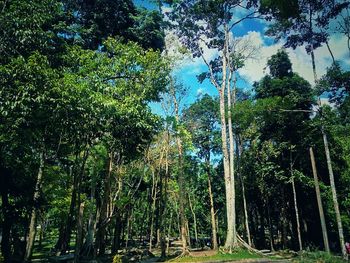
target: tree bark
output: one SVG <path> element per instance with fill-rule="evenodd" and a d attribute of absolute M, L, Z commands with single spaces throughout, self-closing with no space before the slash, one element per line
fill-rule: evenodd
<path fill-rule="evenodd" d="M 66 219 L 65 223 L 61 227 L 58 240 L 55 247 L 58 252 L 57 254 L 65 253 L 69 248 L 70 240 L 74 222 L 77 197 L 80 191 L 80 182 L 83 176 L 86 162 L 89 154 L 89 149 L 86 149 L 83 153 L 82 162 L 80 168 L 78 168 L 79 154 L 80 153 L 76 153 L 75 160 L 74 169 L 75 171 L 73 173 L 73 167 L 70 167 L 70 175 L 73 176 L 73 186 L 70 205 L 69 212 Z"/>
<path fill-rule="evenodd" d="M 156 206 L 157 192 L 157 182 L 155 177 L 155 173 L 156 172 L 152 171 L 152 182 L 153 180 L 152 187 L 151 195 L 152 199 L 152 205 L 150 215 L 150 227 L 149 246 L 149 251 L 152 251 L 153 234 L 154 230 L 154 215 Z"/>
<path fill-rule="evenodd" d="M 103 189 L 104 189 L 100 215 L 97 234 L 96 237 L 96 243 L 98 250 L 98 254 L 100 255 L 105 255 L 106 245 L 105 235 L 106 236 L 107 221 L 109 217 L 109 213 L 110 193 L 110 180 L 113 164 L 113 154 L 111 151 L 108 155 L 108 159 L 107 161 L 105 173 L 105 177 L 103 183 Z"/>
<path fill-rule="evenodd" d="M 188 253 L 187 238 L 188 240 L 186 228 L 187 221 L 185 213 L 186 193 L 185 181 L 183 169 L 183 147 L 181 137 L 177 133 L 176 140 L 178 151 L 178 174 L 179 196 L 179 211 L 181 231 L 182 248 L 182 252 L 183 254 L 187 254 Z M 174 103 L 175 117 L 176 121 L 179 125 L 180 122 L 179 111 L 179 105 L 176 96 L 175 86 L 172 87 L 173 105 Z"/>
<path fill-rule="evenodd" d="M 76 241 L 74 257 L 74 262 L 79 262 L 80 255 L 81 249 L 83 242 L 83 215 L 85 203 L 83 202 L 81 203 L 80 203 L 79 208 L 77 219 L 77 226 Z M 79 201 L 80 202 L 80 199 Z"/>
<path fill-rule="evenodd" d="M 269 203 L 267 203 L 267 212 L 268 228 L 269 235 L 270 247 L 271 251 L 275 251 L 274 246 L 274 241 L 272 225 L 270 212 Z"/>
<path fill-rule="evenodd" d="M 336 214 L 336 218 L 338 229 L 340 248 L 342 252 L 344 259 L 347 255 L 345 247 L 345 243 L 342 224 L 340 212 L 338 202 L 335 184 L 334 177 L 331 160 L 330 154 L 327 137 L 323 127 L 322 128 L 322 132 L 325 150 L 326 157 L 327 161 L 327 165 L 329 173 L 331 188 L 333 201 L 334 209 Z"/>
<path fill-rule="evenodd" d="M 7 182 L 10 175 L 5 170 L 1 169 L 0 174 L 0 178 L 1 182 L 0 186 L 1 196 L 1 208 L 3 217 L 2 224 L 2 228 L 1 249 L 1 253 L 3 257 L 4 262 L 6 263 L 10 263 L 12 254 L 11 251 L 11 245 L 10 241 L 11 237 L 11 230 L 12 226 L 11 215 L 11 209 L 8 198 L 8 191 Z"/>
<path fill-rule="evenodd" d="M 244 178 L 241 172 L 241 169 L 239 169 L 239 176 L 241 180 L 241 184 L 243 201 L 244 215 L 246 232 L 249 246 L 252 246 L 251 236 L 250 231 L 248 214 L 248 210 L 247 206 L 246 197 L 245 191 Z M 243 148 L 242 143 L 240 136 L 236 136 L 238 137 L 238 144 L 237 142 L 238 148 L 238 154 L 239 160 L 241 160 L 243 152 Z"/>
<path fill-rule="evenodd" d="M 292 175 L 292 182 L 291 180 L 293 193 L 294 206 L 296 219 L 297 227 L 297 231 L 299 246 L 299 251 L 301 251 L 303 250 L 302 243 L 301 235 L 300 224 L 299 213 L 298 211 L 297 198 L 295 186 L 294 178 Z"/>
<path fill-rule="evenodd" d="M 207 158 L 206 162 L 208 181 L 208 189 L 210 204 L 211 221 L 212 231 L 212 248 L 215 250 L 219 249 L 218 248 L 217 235 L 217 231 L 215 217 L 215 213 L 213 197 L 211 182 L 210 162 L 210 151 L 209 154 L 209 158 Z"/>
<path fill-rule="evenodd" d="M 326 41 L 326 45 L 329 52 L 332 58 L 333 65 L 334 63 L 335 65 L 335 58 L 331 49 L 329 45 L 329 43 L 330 42 Z"/>
<path fill-rule="evenodd" d="M 33 203 L 34 207 L 32 208 L 30 222 L 28 235 L 27 239 L 25 255 L 24 256 L 24 260 L 26 261 L 30 261 L 32 255 L 35 238 L 36 232 L 36 223 L 38 211 L 38 205 L 37 203 L 40 196 L 42 181 L 44 165 L 45 161 L 44 153 L 43 150 L 40 154 L 40 162 L 37 176 L 35 188 L 34 192 Z"/>
<path fill-rule="evenodd" d="M 326 252 L 330 253 L 327 230 L 325 218 L 323 208 L 320 191 L 316 165 L 315 160 L 315 159 L 312 147 L 310 147 L 309 150 L 312 168 L 314 180 L 314 182 L 316 194 L 318 206 L 320 218 L 322 231 L 324 245 Z"/>
<path fill-rule="evenodd" d="M 194 228 L 195 236 L 196 246 L 198 243 L 198 239 L 197 224 L 197 220 L 196 215 L 194 211 L 190 196 L 190 194 L 188 194 L 188 197 L 190 209 L 193 217 L 194 222 L 193 222 L 194 224 Z"/>
<path fill-rule="evenodd" d="M 233 73 L 234 81 L 234 89 L 235 87 L 235 72 L 230 71 L 227 86 L 227 96 L 228 118 L 228 122 L 229 144 L 229 158 L 231 189 L 231 194 L 230 192 L 231 198 L 231 220 L 233 236 L 233 246 L 236 246 L 237 242 L 236 225 L 235 202 L 235 160 L 234 151 L 235 153 L 234 144 L 234 137 L 232 123 L 231 109 L 232 105 L 231 101 L 232 97 L 231 88 L 231 78 Z M 229 61 L 228 57 L 226 61 Z M 227 56 L 229 55 L 227 51 Z"/>

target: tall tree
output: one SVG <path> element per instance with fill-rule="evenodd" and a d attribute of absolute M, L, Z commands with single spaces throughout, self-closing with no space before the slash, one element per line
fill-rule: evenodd
<path fill-rule="evenodd" d="M 256 17 L 257 11 L 253 9 L 256 3 L 255 1 L 224 1 L 220 2 L 214 1 L 199 1 L 183 1 L 179 4 L 175 4 L 173 13 L 170 15 L 172 20 L 176 23 L 176 31 L 181 41 L 191 52 L 193 56 L 202 58 L 208 69 L 209 70 L 199 76 L 200 80 L 208 78 L 218 91 L 220 100 L 220 117 L 222 144 L 222 149 L 224 168 L 224 176 L 226 191 L 227 233 L 225 247 L 231 251 L 237 244 L 236 232 L 235 195 L 235 191 L 234 170 L 229 168 L 233 166 L 234 160 L 229 158 L 228 146 L 230 143 L 227 133 L 227 121 L 225 97 L 231 83 L 229 83 L 229 54 L 230 36 L 235 25 L 246 19 L 251 19 Z M 205 54 L 206 49 L 214 49 L 218 51 L 218 55 L 214 58 L 208 58 Z M 242 9 L 245 15 L 240 19 L 234 20 L 234 14 L 237 9 Z"/>
<path fill-rule="evenodd" d="M 217 235 L 218 231 L 216 227 L 215 212 L 213 196 L 212 178 L 211 171 L 211 162 L 212 152 L 215 152 L 217 147 L 216 142 L 216 137 L 218 136 L 216 127 L 218 120 L 218 116 L 217 102 L 208 95 L 205 95 L 184 111 L 184 119 L 187 129 L 191 132 L 194 145 L 199 149 L 199 157 L 204 159 L 205 167 L 208 179 L 208 190 L 210 202 L 211 223 L 212 233 L 212 243 L 214 251 L 218 249 Z"/>

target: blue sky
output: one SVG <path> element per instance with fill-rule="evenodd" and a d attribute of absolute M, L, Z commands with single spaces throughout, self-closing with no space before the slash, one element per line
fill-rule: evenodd
<path fill-rule="evenodd" d="M 237 85 L 244 89 L 251 89 L 252 83 L 261 79 L 266 73 L 264 69 L 266 65 L 267 59 L 277 52 L 277 50 L 283 46 L 283 42 L 275 43 L 274 39 L 264 35 L 268 25 L 267 22 L 261 19 L 251 19 L 243 22 L 234 27 L 233 34 L 236 38 L 248 39 L 248 41 L 257 47 L 259 47 L 259 51 L 255 60 L 246 61 L 244 68 L 239 71 L 241 78 Z M 191 59 L 187 57 L 174 69 L 174 74 L 179 81 L 190 88 L 184 101 L 185 105 L 189 105 L 195 101 L 198 95 L 206 93 L 216 97 L 217 91 L 209 81 L 204 81 L 203 83 L 199 83 L 196 76 L 200 73 L 206 71 L 206 66 L 201 58 Z M 307 80 L 313 85 L 314 81 L 311 65 L 311 58 L 305 51 L 305 47 L 303 46 L 294 49 L 287 49 L 293 66 L 293 71 L 297 73 Z M 350 58 L 345 36 L 338 34 L 333 34 L 329 41 L 330 46 L 335 56 L 336 60 L 340 61 L 345 68 L 350 69 Z M 318 78 L 325 73 L 327 67 L 331 65 L 331 57 L 326 47 L 322 46 L 315 51 Z M 143 6 L 150 9 L 157 7 L 148 0 L 133 0 L 139 6 Z M 207 59 L 213 59 L 217 53 L 213 50 L 204 50 Z M 152 108 L 156 113 L 161 114 L 161 110 L 160 106 L 156 104 L 152 104 Z M 239 17 L 239 11 L 237 15 Z"/>

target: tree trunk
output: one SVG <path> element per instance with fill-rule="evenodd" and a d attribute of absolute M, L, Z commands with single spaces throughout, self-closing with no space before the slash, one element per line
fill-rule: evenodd
<path fill-rule="evenodd" d="M 77 218 L 77 226 L 76 241 L 74 257 L 74 262 L 79 262 L 79 260 L 81 249 L 83 242 L 83 215 L 85 203 L 83 201 L 81 204 L 79 199 L 80 207 L 79 205 L 79 210 Z"/>
<path fill-rule="evenodd" d="M 84 244 L 82 250 L 81 254 L 87 257 L 93 256 L 94 252 L 94 239 L 96 230 L 97 222 L 97 210 L 94 214 L 94 209 L 89 210 L 89 217 L 87 229 L 86 239 Z M 95 195 L 95 184 L 96 184 L 95 180 L 91 180 L 91 192 L 90 201 L 92 205 L 94 203 Z"/>
<path fill-rule="evenodd" d="M 150 228 L 149 245 L 149 251 L 153 250 L 152 249 L 152 245 L 154 228 L 154 215 L 156 207 L 157 191 L 157 183 L 154 170 L 152 172 L 152 182 L 153 180 L 152 187 L 151 195 L 152 197 L 152 204 L 150 216 Z"/>
<path fill-rule="evenodd" d="M 119 209 L 116 213 L 115 221 L 114 234 L 112 250 L 113 253 L 117 253 L 121 246 L 121 236 L 122 222 L 122 218 L 120 214 L 120 213 Z"/>
<path fill-rule="evenodd" d="M 132 225 L 133 213 L 133 209 L 132 207 L 128 209 L 127 225 L 126 234 L 125 248 L 128 248 L 129 244 L 128 244 L 131 237 L 132 240 Z"/>
<path fill-rule="evenodd" d="M 170 237 L 172 224 L 173 220 L 172 221 L 173 217 L 173 212 L 171 212 L 170 217 L 169 225 L 168 227 L 167 240 L 166 253 L 170 254 L 169 253 L 170 243 Z"/>
<path fill-rule="evenodd" d="M 230 71 L 228 80 L 227 89 L 227 96 L 228 118 L 228 122 L 229 144 L 229 163 L 230 168 L 231 194 L 230 192 L 231 198 L 231 220 L 233 235 L 233 246 L 236 246 L 237 243 L 236 226 L 235 201 L 235 164 L 234 166 L 235 161 L 234 152 L 235 152 L 234 145 L 234 137 L 232 123 L 231 109 L 232 105 L 231 100 L 232 96 L 231 91 L 231 77 L 233 73 L 234 81 L 234 87 L 235 85 L 235 72 Z"/>
<path fill-rule="evenodd" d="M 339 238 L 340 246 L 344 259 L 347 255 L 346 251 L 342 224 L 340 212 L 338 203 L 336 190 L 333 171 L 329 149 L 327 137 L 323 127 L 322 128 L 322 132 L 325 150 L 326 157 L 327 161 L 327 165 L 329 173 L 333 202 L 334 208 L 336 215 L 336 222 L 337 220 Z"/>
<path fill-rule="evenodd" d="M 33 199 L 34 207 L 32 208 L 30 221 L 28 237 L 27 238 L 26 249 L 24 257 L 25 262 L 26 261 L 30 261 L 32 255 L 35 238 L 36 232 L 36 222 L 38 210 L 38 205 L 37 203 L 40 196 L 44 164 L 45 160 L 44 159 L 44 153 L 43 150 L 40 154 L 40 162 L 37 176 Z"/>
<path fill-rule="evenodd" d="M 82 177 L 83 177 L 86 161 L 88 157 L 89 153 L 89 149 L 86 149 L 83 154 L 82 163 L 80 168 L 78 168 L 79 154 L 80 153 L 76 153 L 74 169 L 75 170 L 73 173 L 73 167 L 70 167 L 70 175 L 73 176 L 73 186 L 70 205 L 69 212 L 66 219 L 65 223 L 61 227 L 58 240 L 55 247 L 58 252 L 57 254 L 65 253 L 69 248 L 70 240 L 74 222 L 77 197 L 80 191 L 80 182 Z"/>
<path fill-rule="evenodd" d="M 211 221 L 212 231 L 212 246 L 214 250 L 217 250 L 218 248 L 217 235 L 217 231 L 215 217 L 215 213 L 213 197 L 211 182 L 210 162 L 210 151 L 209 153 L 209 158 L 207 158 L 206 163 L 207 168 L 208 184 L 208 188 L 210 204 Z"/>
<path fill-rule="evenodd" d="M 252 246 L 251 236 L 250 231 L 248 215 L 248 212 L 246 198 L 244 180 L 244 178 L 241 172 L 241 169 L 239 169 L 239 176 L 241 180 L 241 184 L 243 201 L 244 215 L 246 232 L 249 246 Z M 238 136 L 238 144 L 237 142 L 238 148 L 238 154 L 239 160 L 241 160 L 243 152 L 243 148 L 242 143 L 240 136 Z M 240 161 L 239 163 L 241 163 Z"/>
<path fill-rule="evenodd" d="M 274 246 L 274 241 L 272 225 L 270 211 L 269 205 L 267 202 L 267 213 L 268 227 L 270 246 L 271 251 L 275 251 Z"/>
<path fill-rule="evenodd" d="M 183 169 L 183 147 L 181 138 L 178 134 L 176 137 L 176 141 L 178 150 L 178 174 L 179 196 L 179 212 L 181 229 L 182 251 L 183 255 L 188 253 L 187 240 L 186 222 L 187 223 L 185 212 L 186 194 L 186 192 L 185 181 Z M 179 111 L 179 107 L 176 95 L 175 87 L 171 87 L 173 88 L 172 93 L 175 112 L 175 118 L 177 123 L 180 123 Z"/>
<path fill-rule="evenodd" d="M 314 49 L 313 44 L 311 44 L 311 53 L 310 51 L 312 66 L 314 77 L 315 83 L 316 85 L 317 79 L 316 66 L 315 62 Z M 313 37 L 313 33 L 312 30 L 313 26 L 312 21 L 312 15 L 313 15 L 312 11 L 312 7 L 310 5 L 309 11 L 310 9 L 309 14 L 309 27 L 311 30 L 311 37 Z"/>
<path fill-rule="evenodd" d="M 1 206 L 2 214 L 3 218 L 2 223 L 2 227 L 1 250 L 1 254 L 3 258 L 4 263 L 10 263 L 12 254 L 11 251 L 11 242 L 10 244 L 11 234 L 12 223 L 11 216 L 11 209 L 8 198 L 8 192 L 7 181 L 10 175 L 8 174 L 3 170 L 1 170 L 0 173 L 0 177 L 1 183 L 0 181 L 1 201 L 2 201 Z"/>
<path fill-rule="evenodd" d="M 328 50 L 332 58 L 332 61 L 334 65 L 335 63 L 335 58 L 331 49 L 329 45 L 329 42 L 327 41 L 325 42 Z"/>
<path fill-rule="evenodd" d="M 313 150 L 311 146 L 309 149 L 311 162 L 314 180 L 314 182 L 316 194 L 318 206 L 320 218 L 322 231 L 324 245 L 326 252 L 330 253 L 327 230 L 325 218 L 323 208 L 320 191 L 316 165 Z"/>
<path fill-rule="evenodd" d="M 96 244 L 98 249 L 98 255 L 103 255 L 105 254 L 106 246 L 106 229 L 108 224 L 107 221 L 109 217 L 109 213 L 110 193 L 110 180 L 113 164 L 113 154 L 111 151 L 108 155 L 108 158 L 105 173 L 105 177 L 103 183 L 103 189 L 104 189 L 100 215 L 96 240 Z"/>
<path fill-rule="evenodd" d="M 227 25 L 225 25 L 225 46 L 223 51 L 222 62 L 222 83 L 220 91 L 219 89 L 220 101 L 220 114 L 221 126 L 222 148 L 223 153 L 224 175 L 225 180 L 226 200 L 227 226 L 227 231 L 226 235 L 225 248 L 231 252 L 235 244 L 235 227 L 233 223 L 235 219 L 234 213 L 232 189 L 232 181 L 230 169 L 230 162 L 227 144 L 227 130 L 226 123 L 225 100 L 225 92 L 227 88 L 227 75 L 228 67 L 227 63 L 228 55 L 228 32 Z"/>
<path fill-rule="evenodd" d="M 188 197 L 190 209 L 193 217 L 194 223 L 194 227 L 195 237 L 196 247 L 198 243 L 198 239 L 197 224 L 197 220 L 196 215 L 193 208 L 190 196 L 190 194 L 188 194 Z"/>
<path fill-rule="evenodd" d="M 297 230 L 299 246 L 299 251 L 301 251 L 303 250 L 302 243 L 300 227 L 300 222 L 298 208 L 297 202 L 297 198 L 295 186 L 294 178 L 292 175 L 292 182 L 291 180 L 292 185 L 293 195 L 294 205 L 296 220 L 297 226 Z"/>

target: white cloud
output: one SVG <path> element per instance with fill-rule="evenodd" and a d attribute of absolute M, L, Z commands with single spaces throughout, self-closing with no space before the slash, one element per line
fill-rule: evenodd
<path fill-rule="evenodd" d="M 245 67 L 239 70 L 240 74 L 251 82 L 260 80 L 265 74 L 264 70 L 266 66 L 268 58 L 277 52 L 278 49 L 282 47 L 282 42 L 281 42 L 267 46 L 262 46 L 260 50 L 260 60 L 247 61 Z M 314 77 L 312 68 L 310 55 L 306 53 L 304 45 L 295 49 L 287 49 L 291 61 L 293 66 L 293 70 L 312 84 L 314 84 Z M 348 56 L 346 48 L 346 39 L 342 36 L 333 35 L 330 39 L 329 43 L 336 60 L 341 60 L 350 65 L 350 60 L 345 56 Z M 332 61 L 330 54 L 326 46 L 325 45 L 315 50 L 316 70 L 318 78 L 322 76 L 326 72 L 326 68 L 330 66 Z M 258 44 L 263 43 L 264 37 L 260 32 L 248 32 L 246 37 L 250 37 L 252 42 L 253 41 Z"/>
<path fill-rule="evenodd" d="M 205 91 L 201 88 L 198 88 L 197 91 L 197 96 L 199 96 L 203 94 L 204 92 Z"/>
<path fill-rule="evenodd" d="M 283 46 L 282 41 L 271 45 L 264 44 L 267 42 L 271 42 L 269 38 L 256 31 L 249 31 L 243 38 L 248 40 L 254 46 L 260 46 L 258 53 L 258 58 L 254 60 L 249 60 L 245 61 L 245 66 L 239 70 L 240 75 L 251 84 L 255 81 L 259 81 L 267 72 L 266 68 L 267 60 Z M 314 83 L 314 77 L 312 68 L 310 55 L 306 53 L 304 45 L 295 49 L 287 49 L 291 61 L 293 66 L 293 71 L 297 73 L 308 81 L 313 85 Z M 332 35 L 329 41 L 329 44 L 336 60 L 338 60 L 350 67 L 349 51 L 348 51 L 347 46 L 346 37 L 341 35 Z M 179 63 L 179 67 L 177 71 L 187 75 L 197 75 L 207 68 L 202 58 L 191 58 L 188 56 Z M 315 50 L 316 69 L 318 78 L 319 78 L 326 72 L 326 68 L 330 66 L 332 62 L 331 56 L 326 46 L 325 45 Z M 210 49 L 204 44 L 200 44 L 203 49 L 204 58 L 209 61 L 220 55 L 217 49 Z"/>

